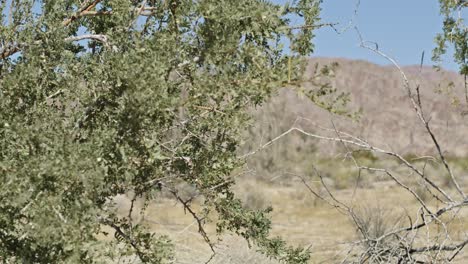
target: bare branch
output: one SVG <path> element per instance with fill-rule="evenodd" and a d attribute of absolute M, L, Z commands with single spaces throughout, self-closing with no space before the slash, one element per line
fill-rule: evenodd
<path fill-rule="evenodd" d="M 110 227 L 114 229 L 116 233 L 117 234 L 121 237 L 125 239 L 125 241 L 131 245 L 136 252 L 141 261 L 142 260 L 146 259 L 145 255 L 140 248 L 136 241 L 123 231 L 121 227 L 116 224 L 112 221 L 108 219 L 99 219 L 101 223 Z"/>
<path fill-rule="evenodd" d="M 214 244 L 211 241 L 204 228 L 204 223 L 205 217 L 199 217 L 197 213 L 194 211 L 190 205 L 193 199 L 193 197 L 187 200 L 185 200 L 178 194 L 177 190 L 174 189 L 161 183 L 160 183 L 162 187 L 166 188 L 176 199 L 178 201 L 183 205 L 184 209 L 184 211 L 188 211 L 192 216 L 197 223 L 198 225 L 198 231 L 210 248 L 213 254 L 208 261 L 209 263 L 214 256 L 216 252 L 214 248 Z"/>
<path fill-rule="evenodd" d="M 4 59 L 20 51 L 20 47 L 18 45 L 14 45 L 12 46 L 8 46 L 6 47 L 2 50 L 0 50 L 0 59 Z"/>
<path fill-rule="evenodd" d="M 291 30 L 304 29 L 316 29 L 324 27 L 330 27 L 336 30 L 335 26 L 339 24 L 340 23 L 320 23 L 322 24 L 307 25 L 303 25 L 287 27 L 287 29 Z"/>
<path fill-rule="evenodd" d="M 64 39 L 64 41 L 69 42 L 79 41 L 89 39 L 98 41 L 102 42 L 105 46 L 108 46 L 108 38 L 106 35 L 100 34 L 84 34 L 84 35 L 68 37 Z M 19 52 L 25 47 L 29 46 L 28 44 L 22 43 L 24 44 L 20 44 L 9 46 L 0 51 L 0 59 L 5 59 Z M 41 43 L 40 41 L 36 41 L 32 44 L 37 45 Z"/>
<path fill-rule="evenodd" d="M 429 122 L 425 117 L 422 110 L 420 102 L 419 105 L 414 98 L 409 80 L 407 76 L 395 59 L 392 58 L 378 49 L 378 46 L 374 47 L 368 45 L 369 42 L 364 41 L 360 32 L 358 28 L 356 27 L 357 32 L 360 40 L 361 47 L 365 48 L 375 53 L 389 61 L 400 73 L 403 79 L 404 83 L 404 87 L 415 111 L 417 115 L 423 124 L 427 132 L 430 136 L 443 163 L 445 168 L 449 174 L 452 182 L 455 186 L 460 195 L 464 198 L 466 198 L 466 195 L 463 191 L 455 177 L 450 167 L 447 162 L 440 145 L 430 127 Z M 419 88 L 418 87 L 417 92 L 419 93 Z M 418 93 L 418 99 L 419 95 Z"/>
<path fill-rule="evenodd" d="M 106 35 L 98 34 L 86 34 L 84 35 L 83 35 L 71 37 L 66 38 L 65 41 L 71 42 L 84 40 L 87 39 L 96 40 L 101 42 L 107 46 L 108 46 L 108 38 Z"/>
<path fill-rule="evenodd" d="M 451 245 L 445 245 L 447 246 L 439 245 L 435 245 L 418 248 L 416 248 L 410 249 L 410 253 L 419 253 L 423 252 L 440 250 L 443 251 L 452 251 L 463 248 L 465 246 L 468 244 L 468 239 L 465 240 L 457 244 Z"/>
<path fill-rule="evenodd" d="M 88 1 L 85 1 L 76 14 L 71 17 L 67 19 L 62 23 L 64 25 L 62 26 L 67 26 L 72 22 L 78 18 L 80 17 L 83 12 L 89 11 L 95 7 L 101 0 L 92 0 Z"/>

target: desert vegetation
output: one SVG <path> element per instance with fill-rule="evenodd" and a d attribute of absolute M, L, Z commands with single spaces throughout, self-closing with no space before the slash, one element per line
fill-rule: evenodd
<path fill-rule="evenodd" d="M 252 0 L 230 1 L 149 0 L 141 1 L 68 0 L 64 1 L 0 0 L 0 235 L 0 263 L 431 263 L 468 262 L 468 146 L 467 142 L 468 84 L 468 27 L 460 14 L 468 7 L 467 1 L 439 0 L 443 20 L 433 53 L 434 69 L 422 65 L 402 66 L 375 43 L 365 40 L 357 27 L 347 26 L 342 30 L 355 30 L 362 48 L 388 61 L 388 67 L 362 61 L 313 57 L 315 32 L 320 27 L 337 31 L 337 24 L 320 22 L 321 0 L 274 1 Z M 448 49 L 453 50 L 459 72 L 448 72 L 436 66 Z"/>

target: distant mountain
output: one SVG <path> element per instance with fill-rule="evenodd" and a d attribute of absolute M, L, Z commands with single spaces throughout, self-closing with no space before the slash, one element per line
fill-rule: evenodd
<path fill-rule="evenodd" d="M 339 66 L 332 84 L 340 91 L 350 92 L 349 110 L 363 109 L 360 120 L 354 122 L 348 118 L 334 115 L 314 105 L 306 98 L 302 97 L 292 90 L 283 89 L 270 102 L 255 110 L 256 126 L 251 132 L 251 144 L 258 146 L 280 134 L 294 125 L 302 127 L 306 130 L 334 136 L 334 133 L 319 129 L 317 125 L 324 127 L 332 128 L 333 124 L 339 129 L 364 139 L 377 146 L 407 154 L 426 155 L 434 153 L 435 149 L 430 138 L 412 108 L 403 86 L 403 82 L 400 74 L 393 66 L 381 66 L 364 61 L 335 58 L 311 58 L 307 72 L 310 75 L 315 64 L 323 65 L 333 62 L 338 62 Z M 419 84 L 421 95 L 421 99 L 426 117 L 430 120 L 430 124 L 444 151 L 449 156 L 466 156 L 468 152 L 468 107 L 465 101 L 463 77 L 454 72 L 442 70 L 438 71 L 430 67 L 409 66 L 403 68 L 414 88 Z M 286 155 L 285 151 L 289 153 L 297 148 L 319 149 L 321 153 L 331 153 L 332 148 L 329 142 L 324 142 L 295 135 L 287 139 L 282 140 L 271 150 L 279 152 L 275 155 Z"/>

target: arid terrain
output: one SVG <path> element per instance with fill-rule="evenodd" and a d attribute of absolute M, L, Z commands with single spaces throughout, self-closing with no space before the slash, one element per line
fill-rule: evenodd
<path fill-rule="evenodd" d="M 250 157 L 243 172 L 237 176 L 236 190 L 246 205 L 254 209 L 261 209 L 271 205 L 274 209 L 272 213 L 273 235 L 280 235 L 293 245 L 302 245 L 312 250 L 312 263 L 340 263 L 352 246 L 351 242 L 360 238 L 349 217 L 313 195 L 307 186 L 326 197 L 326 192 L 317 174 L 321 174 L 324 182 L 336 199 L 352 206 L 358 213 L 374 222 L 374 227 L 386 230 L 408 224 L 408 214 L 417 217 L 418 202 L 411 195 L 382 173 L 360 173 L 346 156 L 347 148 L 336 142 L 331 148 L 330 143 L 295 133 L 291 133 L 259 151 Z M 339 91 L 349 92 L 350 102 L 347 107 L 352 111 L 361 110 L 359 119 L 352 119 L 331 114 L 313 104 L 306 98 L 289 89 L 283 89 L 268 103 L 254 110 L 254 126 L 247 134 L 245 152 L 260 148 L 280 134 L 294 126 L 309 132 L 331 137 L 337 130 L 344 131 L 365 140 L 373 145 L 398 153 L 415 162 L 415 167 L 424 167 L 435 182 L 455 193 L 436 157 L 433 163 L 416 162 L 417 157 L 435 155 L 436 149 L 414 112 L 403 87 L 400 73 L 390 66 L 379 66 L 367 62 L 342 59 L 313 58 L 309 66 L 337 61 L 339 65 L 333 85 Z M 422 103 L 435 135 L 465 191 L 468 191 L 468 119 L 462 78 L 453 72 L 439 71 L 426 67 L 403 67 L 413 85 L 419 86 Z M 181 205 L 165 197 L 161 197 L 161 203 L 151 205 L 140 221 L 151 227 L 157 234 L 168 234 L 174 241 L 178 250 L 176 263 L 203 263 L 210 258 L 211 251 L 197 232 L 197 225 L 189 214 L 185 214 Z M 275 263 L 249 248 L 246 242 L 234 236 L 226 236 L 216 243 L 217 253 L 211 263 Z M 413 184 L 418 180 L 400 163 L 384 156 L 363 154 L 355 159 L 369 166 L 392 169 L 404 183 Z M 450 221 L 447 229 L 451 237 L 463 239 L 468 231 L 467 211 L 463 211 Z M 437 209 L 441 205 L 423 190 L 416 190 L 431 208 Z M 468 257 L 466 250 L 455 259 L 455 263 L 467 263 Z M 214 227 L 208 229 L 211 236 L 216 239 Z M 122 198 L 119 203 L 123 208 L 129 204 Z M 192 256 L 201 257 L 195 260 Z"/>

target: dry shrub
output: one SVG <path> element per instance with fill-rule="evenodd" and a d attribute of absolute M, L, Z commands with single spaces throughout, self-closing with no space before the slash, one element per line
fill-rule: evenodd
<path fill-rule="evenodd" d="M 366 206 L 355 211 L 355 219 L 359 234 L 365 238 L 377 239 L 390 231 L 394 226 L 394 216 L 391 215 L 389 211 L 380 206 Z"/>
<path fill-rule="evenodd" d="M 221 243 L 225 245 L 225 250 L 221 250 L 210 263 L 219 264 L 243 264 L 247 263 L 264 264 L 279 264 L 279 262 L 269 258 L 258 252 L 253 248 L 249 248 L 246 241 L 238 238 L 231 237 L 226 239 Z"/>
<path fill-rule="evenodd" d="M 261 187 L 263 183 L 259 181 L 253 182 L 242 182 L 238 183 L 237 189 L 237 193 L 238 197 L 242 200 L 244 206 L 249 209 L 254 210 L 260 210 L 264 209 L 269 206 L 266 200 L 266 196 L 264 192 L 262 192 L 262 187 Z"/>
<path fill-rule="evenodd" d="M 426 186 L 422 185 L 418 185 L 418 186 L 414 188 L 414 191 L 417 195 L 423 202 L 427 202 L 432 196 L 430 192 L 428 190 Z"/>

